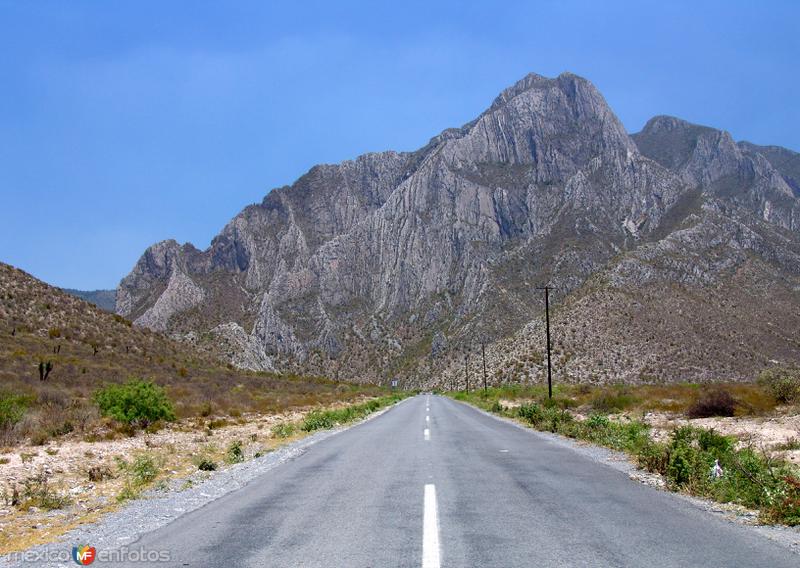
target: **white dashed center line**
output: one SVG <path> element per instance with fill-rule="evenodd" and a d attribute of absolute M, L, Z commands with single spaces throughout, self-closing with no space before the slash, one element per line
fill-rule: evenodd
<path fill-rule="evenodd" d="M 430 439 L 430 430 L 427 428 L 425 428 L 424 431 L 424 439 L 425 441 L 429 441 Z"/>
<path fill-rule="evenodd" d="M 423 541 L 422 568 L 440 568 L 440 561 L 439 526 L 438 518 L 436 492 L 434 484 L 426 484 L 424 488 L 424 508 Z"/>

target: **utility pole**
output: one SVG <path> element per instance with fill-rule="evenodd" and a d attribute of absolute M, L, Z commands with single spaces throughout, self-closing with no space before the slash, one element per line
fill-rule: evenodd
<path fill-rule="evenodd" d="M 549 286 L 545 286 L 536 289 L 543 289 L 545 293 L 546 323 L 546 338 L 547 360 L 548 395 L 549 398 L 552 399 L 552 389 L 551 366 L 551 347 L 550 332 L 549 309 L 549 290 L 553 288 Z"/>
<path fill-rule="evenodd" d="M 485 337 L 481 342 L 482 357 L 483 365 L 483 375 L 484 391 L 485 395 L 488 391 L 487 380 L 485 349 Z"/>

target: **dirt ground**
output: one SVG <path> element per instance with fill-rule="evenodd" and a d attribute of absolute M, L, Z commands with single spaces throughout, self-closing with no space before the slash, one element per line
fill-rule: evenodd
<path fill-rule="evenodd" d="M 0 553 L 23 549 L 35 544 L 49 541 L 76 525 L 90 521 L 97 516 L 118 506 L 118 497 L 131 483 L 131 477 L 120 460 L 131 462 L 138 454 L 151 456 L 159 468 L 154 487 L 171 479 L 185 477 L 198 471 L 197 460 L 202 456 L 214 461 L 220 468 L 225 467 L 225 453 L 232 442 L 241 441 L 245 459 L 251 458 L 258 452 L 266 453 L 302 435 L 298 433 L 285 438 L 276 437 L 270 430 L 278 423 L 299 423 L 307 412 L 298 412 L 271 415 L 245 415 L 229 424 L 216 424 L 213 429 L 208 428 L 209 419 L 202 421 L 195 419 L 174 423 L 155 433 L 143 433 L 114 440 L 89 442 L 65 436 L 44 446 L 23 446 L 0 450 L 0 491 L 4 492 L 0 504 Z M 34 507 L 22 512 L 10 502 L 15 487 L 22 493 L 26 481 L 33 477 L 46 478 L 48 490 L 57 495 L 68 497 L 70 504 L 63 508 L 47 511 Z M 90 479 L 90 471 L 101 472 L 100 479 L 96 474 Z"/>
<path fill-rule="evenodd" d="M 792 450 L 780 448 L 790 442 L 796 441 L 800 447 L 800 414 L 796 414 L 796 408 L 778 408 L 774 412 L 764 416 L 720 417 L 689 419 L 682 414 L 662 412 L 649 412 L 644 414 L 629 412 L 609 415 L 612 420 L 642 420 L 652 427 L 651 434 L 654 439 L 660 441 L 666 440 L 674 429 L 686 425 L 715 430 L 720 434 L 737 436 L 740 446 L 751 444 L 755 447 L 787 461 L 800 465 L 800 448 Z M 530 401 L 520 399 L 498 401 L 506 408 L 515 408 Z M 579 420 L 588 417 L 579 412 L 574 413 Z"/>
<path fill-rule="evenodd" d="M 721 434 L 737 436 L 742 446 L 750 444 L 759 449 L 796 464 L 800 464 L 800 449 L 788 450 L 779 448 L 791 441 L 800 441 L 800 414 L 781 414 L 780 410 L 771 416 L 717 417 L 709 418 L 691 419 L 666 413 L 649 413 L 644 416 L 644 421 L 652 426 L 652 434 L 655 439 L 664 440 L 674 428 L 687 425 L 708 429 L 713 429 Z"/>

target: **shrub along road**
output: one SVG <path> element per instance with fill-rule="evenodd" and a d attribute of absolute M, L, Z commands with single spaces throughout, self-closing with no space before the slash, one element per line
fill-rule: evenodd
<path fill-rule="evenodd" d="M 800 556 L 749 527 L 729 522 L 675 496 L 632 481 L 623 473 L 534 432 L 494 418 L 464 404 L 436 396 L 421 395 L 400 404 L 380 416 L 313 445 L 299 457 L 271 471 L 250 484 L 141 538 L 131 548 L 171 551 L 171 565 L 204 567 L 243 566 L 361 567 L 566 566 L 798 566 Z"/>

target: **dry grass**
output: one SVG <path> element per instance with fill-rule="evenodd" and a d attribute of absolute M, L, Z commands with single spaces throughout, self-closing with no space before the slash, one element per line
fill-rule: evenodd
<path fill-rule="evenodd" d="M 100 419 L 91 398 L 94 391 L 109 383 L 120 383 L 134 377 L 152 381 L 165 387 L 179 418 L 215 415 L 237 417 L 244 413 L 273 413 L 320 404 L 324 405 L 382 394 L 384 389 L 367 385 L 359 386 L 339 383 L 320 377 L 244 372 L 222 363 L 212 355 L 145 329 L 135 328 L 130 322 L 49 286 L 10 266 L 0 263 L 0 403 L 5 395 L 23 396 L 27 399 L 22 416 L 7 423 L 0 422 L 0 445 L 13 445 L 28 440 L 38 444 L 71 433 L 87 437 L 124 435 L 124 431 L 115 433 Z M 45 382 L 40 380 L 38 366 L 49 361 L 54 368 Z"/>
<path fill-rule="evenodd" d="M 554 385 L 554 399 L 559 406 L 587 412 L 644 414 L 650 412 L 664 412 L 684 415 L 705 393 L 722 390 L 729 393 L 736 402 L 735 416 L 762 416 L 775 412 L 779 405 L 769 391 L 760 385 L 739 383 L 727 384 L 703 384 L 678 383 L 653 385 L 619 385 L 601 386 L 580 384 Z M 547 396 L 547 388 L 543 385 L 517 385 L 513 384 L 490 388 L 488 398 L 512 402 L 543 401 Z M 786 408 L 786 412 L 791 412 L 792 408 Z"/>

